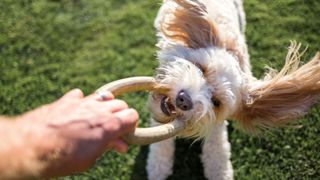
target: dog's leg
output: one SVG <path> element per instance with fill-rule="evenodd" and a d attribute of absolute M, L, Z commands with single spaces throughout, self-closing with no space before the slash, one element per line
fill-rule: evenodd
<path fill-rule="evenodd" d="M 228 138 L 227 130 L 226 125 L 227 127 L 227 122 L 225 121 L 226 122 L 220 124 L 215 127 L 209 137 L 206 139 L 202 148 L 202 156 L 201 156 L 204 168 L 204 173 L 206 178 L 210 180 L 229 180 L 233 179 L 233 172 L 232 165 L 230 159 L 231 152 L 230 145 Z"/>
<path fill-rule="evenodd" d="M 146 168 L 149 180 L 163 180 L 167 178 L 168 176 L 172 174 L 173 163 L 174 157 L 175 144 L 174 143 L 174 138 L 171 138 L 157 143 L 151 144 L 149 147 L 149 152 L 147 162 L 147 166 Z M 157 124 L 154 121 L 153 124 Z"/>

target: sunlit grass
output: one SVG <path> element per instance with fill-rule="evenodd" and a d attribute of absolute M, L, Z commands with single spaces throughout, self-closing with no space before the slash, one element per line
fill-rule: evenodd
<path fill-rule="evenodd" d="M 156 49 L 154 45 L 156 40 L 153 22 L 161 1 L 97 0 L 86 1 L 82 0 L 22 0 L 18 1 L 6 0 L 1 0 L 0 5 L 0 114 L 16 115 L 46 103 L 52 102 L 70 89 L 78 87 L 88 94 L 107 82 L 124 77 L 140 75 L 153 75 L 157 62 L 155 57 Z M 229 127 L 230 139 L 232 146 L 232 159 L 236 179 L 312 179 L 320 176 L 320 155 L 318 146 L 320 141 L 320 111 L 315 107 L 310 114 L 301 119 L 302 127 L 298 129 L 292 128 L 283 129 L 263 134 L 259 137 L 252 137 L 237 128 L 233 122 Z M 265 66 L 268 65 L 279 69 L 283 63 L 290 40 L 294 40 L 310 46 L 304 60 L 308 60 L 320 47 L 320 23 L 319 18 L 320 2 L 315 0 L 309 1 L 269 1 L 245 0 L 245 6 L 247 17 L 247 40 L 251 57 L 254 74 L 259 77 L 263 75 Z M 145 167 L 147 150 L 146 146 L 142 147 L 132 146 L 127 155 L 119 155 L 115 153 L 105 153 L 89 171 L 61 179 L 146 179 Z M 176 159 L 174 167 L 174 174 L 169 179 L 203 179 L 202 166 L 199 159 L 200 143 L 192 145 L 187 141 L 178 140 L 177 145 Z M 124 96 L 130 105 L 138 109 L 143 125 L 147 125 L 148 113 L 145 103 L 147 95 L 142 93 Z"/>

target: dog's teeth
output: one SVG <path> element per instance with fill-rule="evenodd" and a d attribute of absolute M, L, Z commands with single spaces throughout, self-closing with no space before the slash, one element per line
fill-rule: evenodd
<path fill-rule="evenodd" d="M 161 102 L 161 106 L 160 104 L 162 112 L 168 116 L 172 115 L 171 114 L 170 109 L 168 107 L 167 98 L 162 98 Z"/>
<path fill-rule="evenodd" d="M 172 104 L 169 97 L 165 97 L 164 99 L 163 97 L 161 104 L 161 108 L 164 113 L 169 116 L 175 115 L 177 112 L 175 110 L 174 104 L 173 106 Z"/>
<path fill-rule="evenodd" d="M 169 107 L 168 102 L 165 102 L 165 107 L 170 114 L 171 114 L 170 108 Z"/>

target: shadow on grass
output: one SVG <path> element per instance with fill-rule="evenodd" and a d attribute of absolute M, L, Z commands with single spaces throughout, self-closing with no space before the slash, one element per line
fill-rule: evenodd
<path fill-rule="evenodd" d="M 172 175 L 167 179 L 169 180 L 182 179 L 195 180 L 206 179 L 203 175 L 203 169 L 202 164 L 200 159 L 201 149 L 201 142 L 197 142 L 192 144 L 192 140 L 178 139 L 176 141 L 176 145 L 174 165 L 174 170 Z M 135 162 L 131 176 L 130 180 L 136 180 L 147 179 L 146 166 L 146 161 L 148 153 L 148 146 L 142 146 L 139 153 L 136 157 Z"/>

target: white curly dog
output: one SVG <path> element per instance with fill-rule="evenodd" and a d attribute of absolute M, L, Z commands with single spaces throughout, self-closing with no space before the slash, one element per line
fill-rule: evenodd
<path fill-rule="evenodd" d="M 168 87 L 169 91 L 165 93 L 151 93 L 148 104 L 151 112 L 153 125 L 167 122 L 177 119 L 186 123 L 188 127 L 178 136 L 183 137 L 191 137 L 204 140 L 201 157 L 203 164 L 205 177 L 209 179 L 233 179 L 233 171 L 230 159 L 230 144 L 228 140 L 226 119 L 231 119 L 238 122 L 242 128 L 250 132 L 256 132 L 261 129 L 283 126 L 304 114 L 312 104 L 316 102 L 320 94 L 320 57 L 319 53 L 308 63 L 299 67 L 299 45 L 292 43 L 289 49 L 285 65 L 279 73 L 272 69 L 261 81 L 252 76 L 248 53 L 244 35 L 245 23 L 245 14 L 243 9 L 242 0 L 164 0 L 155 21 L 155 26 L 158 32 L 158 57 L 160 64 L 155 78 L 160 85 Z M 147 167 L 148 178 L 152 180 L 161 180 L 166 178 L 172 173 L 174 150 L 174 138 L 150 145 Z"/>

